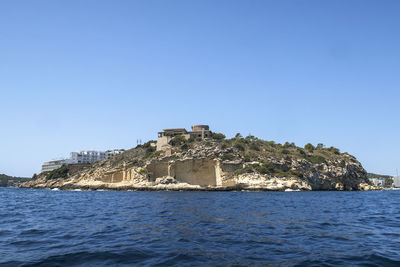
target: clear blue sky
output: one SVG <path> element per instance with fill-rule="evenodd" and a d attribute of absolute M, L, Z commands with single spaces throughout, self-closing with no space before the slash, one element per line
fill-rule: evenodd
<path fill-rule="evenodd" d="M 40 171 L 42 161 L 69 156 L 69 152 L 90 149 L 100 150 L 135 147 L 137 138 L 144 140 L 156 139 L 158 130 L 170 127 L 189 127 L 194 124 L 209 124 L 214 131 L 222 132 L 231 138 L 237 131 L 245 135 L 250 133 L 263 139 L 281 142 L 289 141 L 301 146 L 309 142 L 335 146 L 356 156 L 368 171 L 394 175 L 400 167 L 400 125 L 400 1 L 335 0 L 329 1 L 244 1 L 220 0 L 204 1 L 130 1 L 111 0 L 61 1 L 32 1 L 2 0 L 0 4 L 0 88 L 1 96 L 0 113 L 0 173 L 19 176 L 29 176 Z"/>

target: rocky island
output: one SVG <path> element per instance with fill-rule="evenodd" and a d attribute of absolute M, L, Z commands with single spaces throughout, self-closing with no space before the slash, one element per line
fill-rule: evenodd
<path fill-rule="evenodd" d="M 31 181 L 22 184 L 21 187 L 44 188 L 57 188 L 67 190 L 77 189 L 88 190 L 197 190 L 271 190 L 275 191 L 294 190 L 373 190 L 377 189 L 367 180 L 367 173 L 355 157 L 347 153 L 342 153 L 336 148 L 332 147 L 326 148 L 321 144 L 315 146 L 308 144 L 303 148 L 297 146 L 293 143 L 278 144 L 272 141 L 265 141 L 252 136 L 242 137 L 239 133 L 233 139 L 226 139 L 224 135 L 219 133 L 212 133 L 206 125 L 192 126 L 192 131 L 188 132 L 184 129 L 167 129 L 159 133 L 158 141 L 151 141 L 104 160 L 99 161 L 89 165 L 64 165 L 57 169 L 35 175 Z"/>

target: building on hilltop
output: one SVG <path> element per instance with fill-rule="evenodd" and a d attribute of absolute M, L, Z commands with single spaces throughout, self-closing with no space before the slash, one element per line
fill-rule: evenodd
<path fill-rule="evenodd" d="M 70 158 L 66 159 L 62 159 L 44 162 L 42 165 L 42 172 L 49 171 L 60 168 L 62 165 L 81 164 L 90 164 L 101 160 L 106 159 L 121 153 L 125 150 L 117 149 L 114 150 L 100 151 L 89 151 L 71 152 Z"/>
<path fill-rule="evenodd" d="M 191 138 L 199 138 L 203 139 L 212 137 L 212 133 L 210 130 L 208 125 L 195 125 L 191 127 L 192 131 L 188 131 L 184 128 L 179 128 L 165 129 L 161 132 L 158 133 L 157 146 L 157 151 L 166 151 L 170 149 L 172 147 L 168 144 L 172 139 L 174 137 L 178 135 L 182 136 L 187 139 Z"/>

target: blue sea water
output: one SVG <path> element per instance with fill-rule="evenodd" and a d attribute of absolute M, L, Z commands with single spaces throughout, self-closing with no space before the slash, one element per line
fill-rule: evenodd
<path fill-rule="evenodd" d="M 115 265 L 166 266 L 174 265 L 183 266 L 344 266 L 400 266 L 400 191 L 364 192 L 130 192 L 104 191 L 57 191 L 30 189 L 0 188 L 0 266 L 111 266 Z"/>

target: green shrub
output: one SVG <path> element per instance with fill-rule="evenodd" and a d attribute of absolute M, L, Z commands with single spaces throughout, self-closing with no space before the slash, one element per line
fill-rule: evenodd
<path fill-rule="evenodd" d="M 245 146 L 242 144 L 238 142 L 239 143 L 235 143 L 234 147 L 239 150 L 241 151 L 245 151 Z"/>
<path fill-rule="evenodd" d="M 305 151 L 301 148 L 297 148 L 297 152 L 300 156 L 305 157 L 306 155 Z"/>
<path fill-rule="evenodd" d="M 246 173 L 251 173 L 253 172 L 253 168 L 251 166 L 247 166 L 244 168 L 239 169 L 234 172 L 237 176 L 238 175 Z"/>
<path fill-rule="evenodd" d="M 68 177 L 68 166 L 64 164 L 59 168 L 51 171 L 46 175 L 46 179 L 53 179 L 64 178 Z"/>
<path fill-rule="evenodd" d="M 326 149 L 327 150 L 335 154 L 340 154 L 340 150 L 339 149 L 332 146 L 331 147 Z"/>
<path fill-rule="evenodd" d="M 207 140 L 207 141 L 204 142 L 204 145 L 208 147 L 211 147 L 213 145 L 212 142 L 211 142 Z"/>
<path fill-rule="evenodd" d="M 251 150 L 260 151 L 260 145 L 255 142 L 252 142 L 249 146 L 249 147 Z"/>
<path fill-rule="evenodd" d="M 294 142 L 290 143 L 288 142 L 284 142 L 286 143 L 282 146 L 285 148 L 295 148 L 296 146 Z"/>
<path fill-rule="evenodd" d="M 156 141 L 151 140 L 147 142 L 142 145 L 143 148 L 147 148 L 152 146 L 150 145 Z"/>
<path fill-rule="evenodd" d="M 223 140 L 227 137 L 223 134 L 221 133 L 214 133 L 212 136 L 213 139 L 216 140 Z"/>
<path fill-rule="evenodd" d="M 251 157 L 247 154 L 246 154 L 243 159 L 245 163 L 246 162 L 250 162 L 251 161 Z"/>
<path fill-rule="evenodd" d="M 291 176 L 290 173 L 287 172 L 279 169 L 274 169 L 274 173 L 272 173 L 276 176 L 281 177 L 286 177 Z"/>
<path fill-rule="evenodd" d="M 266 141 L 266 145 L 267 144 L 270 146 L 275 147 L 275 145 L 276 145 L 274 141 Z"/>
<path fill-rule="evenodd" d="M 259 139 L 257 138 L 256 137 L 252 135 L 248 135 L 245 139 L 250 142 L 255 142 L 255 141 Z"/>
<path fill-rule="evenodd" d="M 309 143 L 305 145 L 304 149 L 305 149 L 310 152 L 314 151 L 315 149 L 315 147 L 310 143 Z"/>
<path fill-rule="evenodd" d="M 181 145 L 181 149 L 184 150 L 188 150 L 190 147 L 188 143 L 185 143 Z"/>
<path fill-rule="evenodd" d="M 314 164 L 320 164 L 325 162 L 325 158 L 321 156 L 317 155 L 314 155 L 310 156 L 306 159 L 310 162 Z"/>
<path fill-rule="evenodd" d="M 232 139 L 226 140 L 228 139 L 226 139 L 222 141 L 222 146 L 224 146 L 226 148 L 232 146 L 233 142 Z"/>
<path fill-rule="evenodd" d="M 156 148 L 151 146 L 149 146 L 145 149 L 145 153 L 144 157 L 147 158 L 151 158 L 152 156 L 156 150 Z"/>
<path fill-rule="evenodd" d="M 151 146 L 150 146 L 146 148 L 146 153 L 151 153 L 155 151 L 157 149 L 155 147 Z"/>
<path fill-rule="evenodd" d="M 146 175 L 144 174 L 148 174 L 148 170 L 145 168 L 143 168 L 139 170 L 139 174 Z"/>
<path fill-rule="evenodd" d="M 343 160 L 341 160 L 340 165 L 340 167 L 345 168 L 346 166 L 346 162 Z"/>
<path fill-rule="evenodd" d="M 173 137 L 169 143 L 173 146 L 179 146 L 183 144 L 188 142 L 185 137 L 181 135 L 176 135 L 178 136 Z"/>
<path fill-rule="evenodd" d="M 273 167 L 272 169 L 267 165 L 254 164 L 253 166 L 256 171 L 261 174 L 269 174 L 273 172 Z"/>
<path fill-rule="evenodd" d="M 224 161 L 227 161 L 225 160 L 229 161 L 233 160 L 235 158 L 233 154 L 227 153 L 226 153 L 222 155 L 221 159 Z"/>
<path fill-rule="evenodd" d="M 293 176 L 300 177 L 298 178 L 303 178 L 304 177 L 303 173 L 294 171 L 290 171 L 290 174 Z"/>
<path fill-rule="evenodd" d="M 290 151 L 286 149 L 284 149 L 280 152 L 283 154 L 290 154 Z"/>
<path fill-rule="evenodd" d="M 243 138 L 241 134 L 239 133 L 238 133 L 235 135 L 235 139 L 242 139 Z"/>
<path fill-rule="evenodd" d="M 155 158 L 161 155 L 162 151 L 155 151 L 150 154 L 146 156 L 148 157 L 145 158 Z"/>

